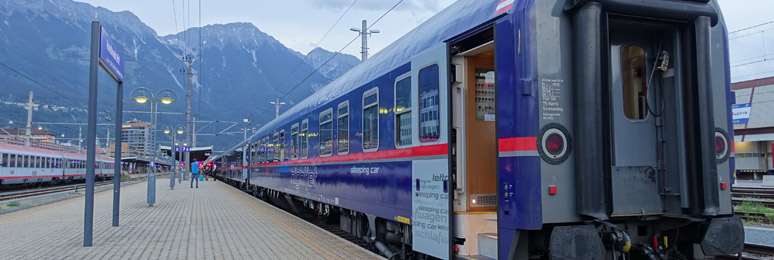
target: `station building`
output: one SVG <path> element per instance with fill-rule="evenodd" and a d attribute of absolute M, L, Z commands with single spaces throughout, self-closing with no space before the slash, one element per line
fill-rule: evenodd
<path fill-rule="evenodd" d="M 774 77 L 733 83 L 732 88 L 736 96 L 736 101 L 732 108 L 734 124 L 734 135 L 737 177 L 747 179 L 759 179 L 762 174 L 774 174 L 774 159 L 772 155 L 774 151 Z"/>

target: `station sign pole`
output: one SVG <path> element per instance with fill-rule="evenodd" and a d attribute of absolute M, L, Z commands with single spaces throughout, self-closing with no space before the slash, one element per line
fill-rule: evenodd
<path fill-rule="evenodd" d="M 122 155 L 122 112 L 116 112 L 115 127 L 115 140 L 114 142 L 115 146 L 114 159 L 114 171 L 113 202 L 112 227 L 119 227 L 119 215 L 120 195 L 120 191 L 122 172 L 121 153 Z M 123 83 L 119 83 L 117 87 L 116 106 L 116 111 L 122 111 L 123 103 Z"/>
<path fill-rule="evenodd" d="M 123 64 L 120 56 L 110 42 L 106 31 L 100 25 L 98 21 L 92 21 L 91 32 L 91 47 L 90 58 L 89 81 L 88 123 L 87 130 L 87 154 L 86 187 L 84 217 L 84 247 L 91 247 L 93 243 L 94 188 L 96 147 L 96 129 L 98 86 L 98 66 L 100 66 L 118 83 L 117 94 L 119 100 L 117 104 L 117 125 L 120 125 L 122 109 L 120 101 L 123 79 Z M 117 227 L 118 221 L 118 204 L 115 203 L 118 198 L 119 193 L 117 191 L 120 187 L 120 176 L 118 179 L 118 185 L 114 185 L 114 212 L 113 225 Z M 120 153 L 115 153 L 117 163 L 116 166 L 120 169 Z M 116 145 L 119 152 L 121 143 L 120 138 L 117 138 Z M 121 134 L 116 134 L 117 137 Z"/>

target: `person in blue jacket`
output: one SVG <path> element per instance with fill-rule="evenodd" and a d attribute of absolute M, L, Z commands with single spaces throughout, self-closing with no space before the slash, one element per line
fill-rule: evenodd
<path fill-rule="evenodd" d="M 193 188 L 194 179 L 196 182 L 196 188 L 198 188 L 198 184 L 199 178 L 198 179 L 199 171 L 199 167 L 197 162 L 192 162 L 194 163 L 191 163 L 192 178 L 191 179 L 191 188 Z"/>

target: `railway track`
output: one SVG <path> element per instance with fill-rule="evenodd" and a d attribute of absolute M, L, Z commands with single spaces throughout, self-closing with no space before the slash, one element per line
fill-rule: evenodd
<path fill-rule="evenodd" d="M 758 200 L 747 199 L 741 198 L 733 198 L 732 200 L 732 204 L 735 206 L 740 205 L 744 202 L 748 202 L 760 204 L 766 207 L 770 208 L 774 208 L 774 201 Z"/>
<path fill-rule="evenodd" d="M 741 198 L 762 199 L 774 199 L 774 189 L 770 188 L 732 188 L 732 196 L 735 198 Z"/>
<path fill-rule="evenodd" d="M 38 189 L 16 192 L 11 192 L 3 194 L 0 194 L 0 201 L 5 201 L 24 198 L 32 197 L 50 194 L 62 192 L 81 190 L 85 189 L 85 184 L 73 184 L 75 185 L 70 185 L 50 188 Z M 99 182 L 95 183 L 95 187 L 112 184 L 114 182 L 112 180 L 108 181 Z"/>
<path fill-rule="evenodd" d="M 750 212 L 736 211 L 734 214 L 745 220 L 753 221 L 757 222 L 761 224 L 774 224 L 774 221 L 772 221 L 773 216 L 770 217 L 763 213 L 754 212 Z"/>
<path fill-rule="evenodd" d="M 774 256 L 774 246 L 764 245 L 749 243 L 745 243 L 744 246 L 743 256 L 740 258 L 737 256 L 720 256 L 715 259 L 736 259 L 751 260 L 768 259 L 772 259 Z"/>

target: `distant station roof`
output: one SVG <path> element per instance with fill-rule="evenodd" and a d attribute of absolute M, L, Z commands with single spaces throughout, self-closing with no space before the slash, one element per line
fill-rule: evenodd
<path fill-rule="evenodd" d="M 190 151 L 191 159 L 191 161 L 204 161 L 212 155 L 213 150 L 213 146 L 207 146 L 205 147 L 192 147 Z M 171 157 L 171 147 L 169 146 L 160 146 L 161 151 Z M 179 157 L 179 151 L 177 151 Z"/>

